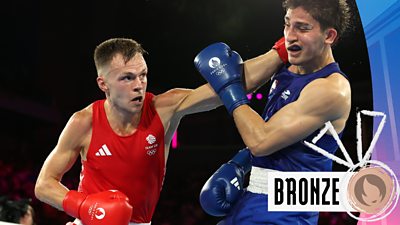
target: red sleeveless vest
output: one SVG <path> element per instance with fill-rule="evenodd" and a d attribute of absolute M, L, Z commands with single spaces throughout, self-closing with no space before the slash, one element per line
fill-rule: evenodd
<path fill-rule="evenodd" d="M 164 129 L 161 120 L 152 103 L 154 95 L 150 93 L 146 93 L 140 121 L 137 130 L 131 135 L 122 137 L 116 134 L 112 129 L 107 119 L 104 107 L 105 100 L 100 100 L 93 103 L 92 139 L 87 154 L 87 161 L 82 161 L 81 182 L 80 180 L 79 191 L 89 194 L 112 189 L 120 190 L 127 195 L 133 208 L 133 212 L 131 222 L 142 223 L 146 223 L 150 222 L 161 192 L 165 172 Z"/>

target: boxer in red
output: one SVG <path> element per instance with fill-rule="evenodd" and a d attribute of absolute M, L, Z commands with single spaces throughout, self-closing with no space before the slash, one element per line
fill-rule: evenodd
<path fill-rule="evenodd" d="M 222 104 L 211 87 L 207 84 L 193 90 L 187 89 L 173 89 L 156 96 L 146 91 L 148 69 L 143 56 L 145 50 L 135 40 L 118 38 L 105 41 L 96 48 L 94 58 L 98 75 L 97 82 L 100 89 L 105 93 L 106 99 L 96 101 L 85 108 L 73 114 L 60 136 L 57 144 L 44 163 L 36 183 L 35 192 L 38 199 L 55 207 L 78 219 L 75 224 L 95 225 L 100 224 L 124 225 L 131 224 L 150 224 L 162 187 L 171 139 L 182 117 L 186 115 L 213 109 Z M 260 73 L 277 70 L 282 62 L 274 50 L 248 63 L 247 70 L 257 71 L 252 76 L 261 77 Z M 68 190 L 61 182 L 62 177 L 81 156 L 82 168 L 78 191 Z M 255 88 L 250 85 L 247 89 Z"/>
<path fill-rule="evenodd" d="M 146 91 L 148 69 L 143 56 L 145 51 L 138 42 L 130 39 L 117 38 L 105 41 L 96 48 L 94 58 L 98 75 L 97 84 L 107 98 L 95 102 L 73 114 L 61 134 L 57 144 L 44 163 L 36 183 L 35 192 L 38 199 L 55 207 L 78 219 L 73 223 L 89 225 L 105 224 L 107 225 L 150 224 L 162 187 L 171 139 L 183 116 L 216 108 L 221 102 L 211 87 L 207 84 L 193 90 L 176 88 L 156 96 Z M 249 72 L 245 79 L 256 80 L 264 74 L 276 70 L 283 64 L 275 49 L 267 53 L 245 63 L 245 69 Z M 82 168 L 79 187 L 77 191 L 67 189 L 61 182 L 62 177 L 81 156 Z M 246 90 L 253 90 L 257 85 L 247 85 Z"/>

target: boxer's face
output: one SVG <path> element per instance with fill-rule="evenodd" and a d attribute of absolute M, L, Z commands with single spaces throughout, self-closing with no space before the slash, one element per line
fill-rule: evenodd
<path fill-rule="evenodd" d="M 100 75 L 98 78 L 98 82 L 101 89 L 105 92 L 107 97 L 111 104 L 119 110 L 130 113 L 137 113 L 141 111 L 144 101 L 147 84 L 147 66 L 142 54 L 136 54 L 133 58 L 126 62 L 121 54 L 116 54 L 108 66 L 104 70 L 106 75 Z"/>
<path fill-rule="evenodd" d="M 293 9 L 288 9 L 285 18 L 285 23 L 284 34 L 286 41 L 286 46 L 288 50 L 289 62 L 294 65 L 303 66 L 307 67 L 314 64 L 319 61 L 324 52 L 328 46 L 325 42 L 325 32 L 322 31 L 319 22 L 314 19 L 310 14 L 301 7 L 298 7 Z"/>

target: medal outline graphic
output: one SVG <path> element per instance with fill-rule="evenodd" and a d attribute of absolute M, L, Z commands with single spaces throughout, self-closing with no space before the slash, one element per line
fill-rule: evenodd
<path fill-rule="evenodd" d="M 303 141 L 304 144 L 315 151 L 336 162 L 349 168 L 346 173 L 345 178 L 347 180 L 349 175 L 353 176 L 354 171 L 358 168 L 363 168 L 368 164 L 372 164 L 377 165 L 390 173 L 393 185 L 393 189 L 390 197 L 384 208 L 374 215 L 367 217 L 357 217 L 350 212 L 353 210 L 346 207 L 347 214 L 358 221 L 366 221 L 371 222 L 380 220 L 388 216 L 394 209 L 397 205 L 399 198 L 399 191 L 400 189 L 398 180 L 396 174 L 383 162 L 376 160 L 368 160 L 372 153 L 382 131 L 386 120 L 386 114 L 382 112 L 362 110 L 357 113 L 357 128 L 356 132 L 357 138 L 357 151 L 358 163 L 354 164 L 338 135 L 331 122 L 329 121 L 325 123 L 325 127 L 321 130 L 317 136 L 313 138 L 312 143 L 307 141 Z M 372 139 L 369 147 L 363 157 L 362 152 L 362 143 L 361 120 L 361 114 L 368 116 L 377 117 L 381 115 L 382 119 Z M 329 131 L 337 143 L 346 160 L 344 160 L 330 153 L 316 145 L 317 141 Z M 343 202 L 347 196 L 342 193 L 340 196 Z M 344 190 L 348 190 L 348 186 L 341 189 Z M 391 209 L 387 209 L 391 206 Z"/>

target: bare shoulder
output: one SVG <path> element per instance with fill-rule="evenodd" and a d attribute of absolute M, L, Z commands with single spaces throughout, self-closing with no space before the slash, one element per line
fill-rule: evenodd
<path fill-rule="evenodd" d="M 179 120 L 181 119 L 182 115 L 177 111 L 182 102 L 188 97 L 192 90 L 188 89 L 179 88 L 175 88 L 154 97 L 153 100 L 153 104 L 159 115 L 166 131 L 172 130 L 176 129 L 177 124 L 179 124 Z"/>
<path fill-rule="evenodd" d="M 92 105 L 90 105 L 85 108 L 81 110 L 74 113 L 70 118 L 60 136 L 59 141 L 56 149 L 61 150 L 65 149 L 70 150 L 75 150 L 80 151 L 82 147 L 84 147 L 87 140 L 91 133 L 92 123 Z"/>
<path fill-rule="evenodd" d="M 74 129 L 78 129 L 84 131 L 91 128 L 92 124 L 92 111 L 93 113 L 92 105 L 94 104 L 91 104 L 89 105 L 83 109 L 76 112 L 72 115 L 68 122 L 68 126 Z"/>
<path fill-rule="evenodd" d="M 351 92 L 350 85 L 347 79 L 341 75 L 337 73 L 333 73 L 333 74 L 325 78 L 317 79 L 313 81 L 304 88 L 304 92 L 309 95 L 313 95 L 318 96 L 325 99 L 329 101 L 334 100 L 345 100 L 351 97 Z"/>
<path fill-rule="evenodd" d="M 345 92 L 349 92 L 350 95 L 350 84 L 347 78 L 346 78 L 342 75 L 338 73 L 333 73 L 333 74 L 327 77 L 326 79 L 332 86 L 334 88 L 340 91 Z"/>
<path fill-rule="evenodd" d="M 302 91 L 300 95 L 299 99 L 303 103 L 303 106 L 307 106 L 308 110 L 313 111 L 314 113 L 328 116 L 329 120 L 333 120 L 339 118 L 341 118 L 349 113 L 351 106 L 351 92 L 350 85 L 347 79 L 340 74 L 334 73 L 326 78 L 317 79 L 308 84 Z"/>

